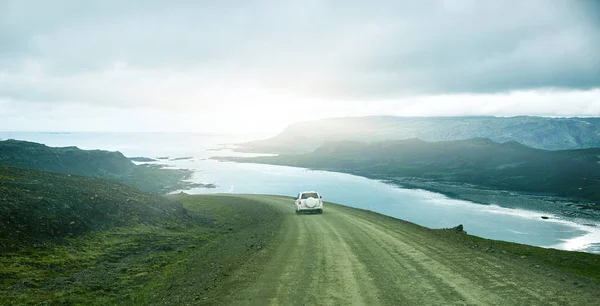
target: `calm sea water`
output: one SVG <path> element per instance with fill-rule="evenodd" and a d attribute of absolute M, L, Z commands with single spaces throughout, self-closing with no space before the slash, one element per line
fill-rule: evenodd
<path fill-rule="evenodd" d="M 549 214 L 540 212 L 505 208 L 492 205 L 483 205 L 466 201 L 451 199 L 443 195 L 426 191 L 403 189 L 378 181 L 341 173 L 322 171 L 312 171 L 300 168 L 257 164 L 243 164 L 210 160 L 210 156 L 247 155 L 224 150 L 213 150 L 223 143 L 232 143 L 247 140 L 243 137 L 195 134 L 125 133 L 54 133 L 0 132 L 0 139 L 11 138 L 38 142 L 53 146 L 77 146 L 83 149 L 103 149 L 123 152 L 126 156 L 165 157 L 193 157 L 187 160 L 162 160 L 158 162 L 172 167 L 192 169 L 196 172 L 191 180 L 202 183 L 214 183 L 219 186 L 214 189 L 194 189 L 185 191 L 193 194 L 212 193 L 236 193 L 294 195 L 301 190 L 318 190 L 326 200 L 354 207 L 366 209 L 399 218 L 432 228 L 453 227 L 462 223 L 467 233 L 483 237 L 546 247 L 600 253 L 600 228 L 595 220 L 568 220 L 550 215 L 551 219 L 543 220 L 540 216 Z"/>

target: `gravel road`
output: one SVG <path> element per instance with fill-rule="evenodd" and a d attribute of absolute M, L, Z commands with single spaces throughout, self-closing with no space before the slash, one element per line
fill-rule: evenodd
<path fill-rule="evenodd" d="M 220 294 L 206 302 L 211 304 L 244 305 L 596 305 L 600 299 L 600 284 L 593 282 L 583 284 L 570 274 L 545 269 L 499 252 L 489 253 L 473 250 L 465 245 L 446 239 L 414 224 L 370 212 L 327 203 L 323 214 L 295 215 L 291 198 L 271 196 L 234 196 L 238 199 L 247 198 L 249 203 L 261 203 L 279 211 L 282 221 L 277 234 L 270 243 L 242 262 L 239 267 L 225 280 Z"/>

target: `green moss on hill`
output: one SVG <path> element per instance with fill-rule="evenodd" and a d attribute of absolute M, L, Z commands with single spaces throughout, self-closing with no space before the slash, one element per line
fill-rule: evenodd
<path fill-rule="evenodd" d="M 140 217 L 125 225 L 87 233 L 74 237 L 65 237 L 51 243 L 9 251 L 0 251 L 0 305 L 144 305 L 159 303 L 173 291 L 190 285 L 190 296 L 205 296 L 219 284 L 226 275 L 244 263 L 244 259 L 259 251 L 255 248 L 248 248 L 246 241 L 265 243 L 281 219 L 277 211 L 259 203 L 249 203 L 247 199 L 213 196 L 195 197 L 184 195 L 155 200 L 178 210 L 169 213 L 170 209 L 160 210 L 165 216 L 162 220 L 154 214 L 150 219 Z M 188 211 L 182 218 L 177 215 L 181 206 Z M 119 200 L 123 193 L 117 193 L 113 199 Z M 145 195 L 146 199 L 153 199 L 153 195 Z M 109 207 L 107 202 L 98 207 Z M 16 175 L 3 175 L 21 179 Z M 66 188 L 58 192 L 68 192 Z M 102 181 L 94 180 L 101 185 Z"/>
<path fill-rule="evenodd" d="M 191 222 L 191 217 L 180 203 L 161 197 L 149 194 L 124 185 L 94 178 L 61 174 L 4 166 L 0 166 L 0 238 L 0 251 L 41 244 L 79 235 L 85 232 L 103 230 L 114 227 L 140 224 L 157 225 L 177 224 L 177 226 Z"/>

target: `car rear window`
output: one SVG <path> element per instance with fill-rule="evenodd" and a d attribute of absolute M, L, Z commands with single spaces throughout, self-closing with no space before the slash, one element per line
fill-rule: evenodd
<path fill-rule="evenodd" d="M 303 193 L 301 197 L 301 199 L 307 199 L 311 197 L 314 198 L 318 198 L 318 194 L 316 193 Z"/>

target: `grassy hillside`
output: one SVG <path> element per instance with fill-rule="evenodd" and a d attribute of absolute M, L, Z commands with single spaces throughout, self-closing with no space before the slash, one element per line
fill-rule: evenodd
<path fill-rule="evenodd" d="M 399 178 L 411 177 L 435 181 L 466 183 L 496 189 L 544 193 L 590 200 L 596 203 L 595 208 L 600 210 L 600 149 L 591 149 L 548 151 L 530 148 L 515 142 L 500 144 L 487 139 L 479 139 L 439 142 L 426 142 L 416 139 L 372 143 L 350 142 L 339 142 L 329 143 L 310 153 L 302 155 L 288 155 L 247 158 L 227 158 L 227 160 L 295 166 L 346 172 L 373 178 L 393 180 Z"/>
<path fill-rule="evenodd" d="M 128 226 L 141 224 L 154 225 L 184 224 L 194 221 L 181 204 L 159 196 L 152 195 L 124 185 L 98 179 L 72 175 L 68 175 L 4 166 L 0 166 L 0 244 L 0 252 L 30 246 L 39 246 L 57 241 L 67 237 L 74 237 L 92 231 L 104 230 L 120 226 Z"/>
<path fill-rule="evenodd" d="M 0 166 L 0 293 L 0 305 L 54 304 L 67 305 L 93 304 L 98 305 L 145 305 L 152 301 L 158 289 L 168 293 L 177 279 L 172 279 L 175 272 L 186 269 L 188 260 L 194 260 L 193 268 L 201 270 L 194 275 L 196 284 L 213 288 L 225 271 L 242 263 L 239 259 L 258 251 L 238 241 L 251 241 L 255 244 L 265 244 L 271 236 L 262 233 L 277 224 L 277 214 L 267 207 L 232 198 L 227 201 L 205 196 L 200 202 L 188 203 L 185 195 L 166 197 L 150 194 L 121 184 L 94 178 L 4 166 Z"/>
<path fill-rule="evenodd" d="M 162 194 L 179 189 L 186 189 L 192 187 L 202 187 L 202 185 L 182 181 L 191 176 L 191 171 L 178 169 L 165 169 L 155 166 L 143 165 L 137 166 L 119 152 L 111 152 L 99 150 L 82 150 L 75 147 L 67 147 L 57 148 L 31 142 L 12 140 L 0 141 L 0 165 L 26 168 L 59 173 L 101 178 L 123 183 L 144 191 Z"/>
<path fill-rule="evenodd" d="M 358 117 L 334 118 L 302 122 L 291 125 L 278 135 L 270 139 L 246 143 L 241 145 L 240 151 L 298 154 L 309 152 L 328 142 L 348 140 L 352 141 L 371 142 L 417 138 L 427 141 L 438 141 L 461 140 L 475 138 L 488 138 L 496 142 L 516 141 L 529 147 L 550 150 L 589 148 L 600 147 L 600 118 L 571 118 L 517 117 L 411 117 L 374 116 L 370 117 Z"/>
<path fill-rule="evenodd" d="M 256 244 L 264 244 L 271 236 L 259 233 L 272 230 L 271 226 L 277 224 L 277 215 L 267 207 L 233 199 L 225 201 L 210 196 L 189 204 L 185 195 L 166 197 L 146 193 L 124 185 L 99 179 L 4 166 L 0 166 L 0 293 L 0 305 L 56 304 L 73 305 L 89 304 L 100 305 L 147 305 L 159 289 L 168 293 L 177 279 L 172 279 L 175 273 L 188 267 L 187 262 L 193 259 L 195 268 L 201 270 L 194 275 L 197 286 L 214 286 L 226 270 L 242 263 L 239 259 L 257 251 L 238 241 L 251 241 Z"/>
<path fill-rule="evenodd" d="M 81 150 L 76 147 L 69 147 L 55 148 L 36 143 L 16 140 L 8 140 L 0 142 L 0 163 L 16 167 L 35 169 L 52 172 L 73 174 L 83 176 L 116 176 L 123 175 L 134 169 L 135 165 L 119 152 L 111 152 L 99 150 Z"/>

